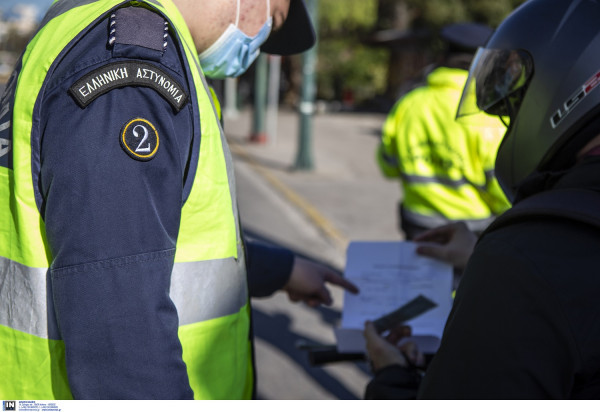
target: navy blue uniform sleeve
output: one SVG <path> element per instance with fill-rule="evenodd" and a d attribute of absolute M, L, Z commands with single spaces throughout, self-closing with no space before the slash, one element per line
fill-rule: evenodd
<path fill-rule="evenodd" d="M 48 242 L 52 251 L 51 281 L 59 329 L 66 348 L 66 366 L 70 388 L 76 399 L 193 399 L 178 335 L 178 314 L 169 294 L 170 280 L 181 213 L 185 167 L 191 144 L 183 138 L 190 135 L 193 121 L 189 104 L 178 112 L 152 88 L 132 85 L 112 90 L 96 98 L 85 108 L 80 107 L 68 93 L 68 88 L 84 74 L 108 62 L 98 63 L 96 63 L 85 69 L 86 62 L 78 58 L 72 69 L 61 70 L 62 77 L 46 91 L 41 118 L 40 187 L 43 198 L 43 212 Z M 120 142 L 121 135 L 133 119 L 142 119 L 143 128 L 136 128 L 137 135 L 143 138 L 146 131 L 153 129 L 158 136 L 158 147 L 153 157 L 139 159 L 132 156 Z M 160 68 L 184 84 L 181 74 L 161 65 Z"/>
<path fill-rule="evenodd" d="M 267 297 L 283 287 L 289 279 L 294 261 L 294 254 L 290 250 L 265 244 L 255 240 L 248 240 L 246 243 L 248 254 L 247 263 L 249 292 L 252 297 Z"/>

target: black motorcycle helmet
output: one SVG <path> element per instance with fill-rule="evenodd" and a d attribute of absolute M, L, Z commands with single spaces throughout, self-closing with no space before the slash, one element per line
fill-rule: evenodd
<path fill-rule="evenodd" d="M 501 116 L 508 127 L 498 152 L 496 162 L 496 176 L 508 198 L 512 200 L 521 183 L 530 175 L 549 170 L 561 170 L 573 164 L 577 153 L 590 139 L 600 133 L 600 59 L 600 3 L 593 0 L 528 0 L 503 21 L 484 48 L 479 49 L 473 61 L 458 111 L 458 117 L 483 110 L 488 113 Z"/>

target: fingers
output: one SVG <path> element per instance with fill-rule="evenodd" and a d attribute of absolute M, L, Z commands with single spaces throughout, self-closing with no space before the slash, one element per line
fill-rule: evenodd
<path fill-rule="evenodd" d="M 428 230 L 414 237 L 414 241 L 419 242 L 429 241 L 438 242 L 443 242 L 449 238 L 457 230 L 456 223 L 445 225 Z"/>
<path fill-rule="evenodd" d="M 378 353 L 382 351 L 386 348 L 391 347 L 391 344 L 378 333 L 372 321 L 366 321 L 365 324 L 364 331 L 363 333 L 365 337 L 367 345 L 368 352 Z"/>
<path fill-rule="evenodd" d="M 416 343 L 412 341 L 409 341 L 404 344 L 400 346 L 400 349 L 407 358 L 410 364 L 414 366 L 425 366 L 425 360 L 424 355 L 420 352 Z"/>
<path fill-rule="evenodd" d="M 337 285 L 354 294 L 358 294 L 359 290 L 357 286 L 348 280 L 341 276 L 331 271 L 324 272 L 324 281 Z"/>
<path fill-rule="evenodd" d="M 408 325 L 400 325 L 391 329 L 386 339 L 389 343 L 396 344 L 402 339 L 406 337 L 410 337 L 412 334 L 412 328 Z"/>
<path fill-rule="evenodd" d="M 366 341 L 366 348 L 374 371 L 376 371 L 387 366 L 395 364 L 406 367 L 408 364 L 407 360 L 396 346 L 389 343 L 378 334 L 372 322 L 366 321 L 363 333 Z"/>
<path fill-rule="evenodd" d="M 374 324 L 370 321 L 365 322 L 364 335 L 368 342 L 373 340 L 380 337 L 376 330 Z"/>
<path fill-rule="evenodd" d="M 322 304 L 328 305 L 329 307 L 330 303 L 324 303 L 320 300 L 316 299 L 308 299 L 306 302 L 309 307 L 315 308 L 321 305 Z"/>
<path fill-rule="evenodd" d="M 325 284 L 330 283 L 339 286 L 355 294 L 359 292 L 358 288 L 354 284 L 335 272 L 329 269 L 324 266 L 300 257 L 296 257 L 289 280 L 283 288 L 288 294 L 290 298 L 293 302 L 302 301 L 313 307 L 320 305 L 331 305 L 333 301 L 331 294 Z"/>
<path fill-rule="evenodd" d="M 419 255 L 426 256 L 440 260 L 445 261 L 449 261 L 450 259 L 449 253 L 448 249 L 444 246 L 430 245 L 421 245 L 416 248 L 416 253 Z"/>
<path fill-rule="evenodd" d="M 397 347 L 395 343 L 402 338 L 411 336 L 411 328 L 407 325 L 403 325 L 391 330 L 390 335 L 395 333 L 397 337 L 394 342 L 390 342 L 389 337 L 385 339 L 378 334 L 372 322 L 369 321 L 365 323 L 364 334 L 366 341 L 368 353 L 375 366 L 379 368 L 386 365 L 394 363 L 403 366 L 423 366 L 425 363 L 424 355 L 420 352 L 418 346 L 415 342 L 410 340 Z"/>
<path fill-rule="evenodd" d="M 366 340 L 367 349 L 370 354 L 375 354 L 380 351 L 381 345 L 386 343 L 384 339 L 378 334 L 374 325 L 370 320 L 365 323 L 364 331 L 363 333 Z"/>
<path fill-rule="evenodd" d="M 328 289 L 323 285 L 319 290 L 316 295 L 312 297 L 308 300 L 318 301 L 317 306 L 319 302 L 320 303 L 329 306 L 333 303 L 333 300 L 330 293 Z"/>
<path fill-rule="evenodd" d="M 302 301 L 311 307 L 317 307 L 322 304 L 325 305 L 330 306 L 333 302 L 331 295 L 327 289 L 323 286 L 318 290 L 313 293 L 304 293 L 293 291 L 287 291 L 288 296 L 291 302 L 298 302 Z"/>
<path fill-rule="evenodd" d="M 297 302 L 301 300 L 300 296 L 296 293 L 292 292 L 288 292 L 288 296 L 291 302 Z"/>

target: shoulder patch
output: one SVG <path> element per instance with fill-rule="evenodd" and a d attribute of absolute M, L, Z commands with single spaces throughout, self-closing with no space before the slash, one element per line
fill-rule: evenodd
<path fill-rule="evenodd" d="M 157 51 L 163 52 L 166 47 L 167 29 L 168 26 L 162 16 L 152 11 L 142 7 L 125 7 L 116 10 L 111 16 L 110 25 L 110 35 L 109 44 L 125 44 L 145 47 Z"/>
<path fill-rule="evenodd" d="M 158 132 L 153 124 L 144 118 L 134 118 L 126 123 L 122 128 L 119 139 L 121 146 L 126 153 L 135 160 L 148 161 L 154 158 L 158 150 L 160 142 Z"/>
<path fill-rule="evenodd" d="M 188 100 L 188 94 L 174 78 L 156 66 L 143 62 L 134 61 L 130 60 L 107 64 L 85 75 L 75 82 L 68 90 L 80 107 L 84 108 L 98 97 L 116 88 L 128 86 L 138 86 L 154 88 L 176 111 L 180 111 Z"/>

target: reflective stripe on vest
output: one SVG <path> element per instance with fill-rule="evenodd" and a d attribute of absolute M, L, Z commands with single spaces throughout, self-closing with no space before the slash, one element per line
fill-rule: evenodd
<path fill-rule="evenodd" d="M 463 177 L 461 179 L 453 180 L 448 177 L 440 176 L 427 176 L 417 175 L 401 174 L 403 180 L 410 184 L 428 184 L 433 183 L 452 188 L 459 188 L 465 185 L 469 185 L 473 187 L 478 190 L 485 190 L 487 186 L 483 185 L 477 185 L 469 181 L 467 178 Z"/>
<path fill-rule="evenodd" d="M 445 225 L 453 221 L 452 219 L 437 215 L 430 215 L 420 214 L 403 207 L 401 211 L 401 219 L 416 225 L 430 229 Z M 458 219 L 454 221 L 464 222 L 471 231 L 480 232 L 486 228 L 497 218 L 493 216 L 488 218 L 476 219 Z"/>
<path fill-rule="evenodd" d="M 190 195 L 183 206 L 174 267 L 171 279 L 171 297 L 176 305 L 180 321 L 179 335 L 191 385 L 197 399 L 238 399 L 251 397 L 253 382 L 249 318 L 250 312 L 243 252 L 235 196 L 232 160 L 203 75 L 199 67 L 191 36 L 178 10 L 170 0 L 159 1 L 147 0 L 146 4 L 159 10 L 169 21 L 185 51 L 193 80 L 189 91 L 196 89 L 197 106 L 193 108 L 196 115 L 202 114 L 201 131 L 196 130 L 194 138 L 202 136 L 198 164 Z M 47 270 L 52 259 L 45 238 L 44 225 L 38 210 L 31 170 L 31 140 L 40 133 L 33 121 L 46 76 L 59 55 L 91 24 L 125 2 L 121 0 L 59 0 L 53 4 L 41 27 L 23 55 L 21 68 L 16 84 L 12 123 L 12 169 L 0 166 L 0 306 L 0 383 L 0 397 L 4 399 L 47 399 L 71 397 L 64 364 L 64 344 L 60 339 L 52 306 L 51 283 L 47 281 Z"/>
<path fill-rule="evenodd" d="M 247 292 L 240 281 L 238 264 L 233 258 L 207 261 L 176 263 L 173 270 L 170 295 L 178 310 L 179 322 L 181 326 L 213 319 L 237 313 L 245 305 Z M 55 317 L 48 315 L 54 312 L 53 303 L 48 284 L 48 270 L 40 268 L 31 268 L 0 256 L 0 324 L 41 338 L 59 340 L 60 336 Z M 228 295 L 234 299 L 217 299 L 217 296 Z M 18 295 L 14 295 L 13 290 L 22 291 Z M 207 288 L 207 284 L 214 287 Z"/>

